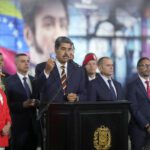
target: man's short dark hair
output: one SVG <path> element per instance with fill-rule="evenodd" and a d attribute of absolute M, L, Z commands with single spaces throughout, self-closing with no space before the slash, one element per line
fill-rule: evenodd
<path fill-rule="evenodd" d="M 62 43 L 68 43 L 72 45 L 74 49 L 74 44 L 73 43 L 68 37 L 64 36 L 61 36 L 57 38 L 55 42 L 55 50 L 57 50 L 60 46 Z"/>
<path fill-rule="evenodd" d="M 147 57 L 143 57 L 139 59 L 137 63 L 137 68 L 141 65 L 142 61 L 146 60 L 150 61 L 150 59 Z"/>
<path fill-rule="evenodd" d="M 104 59 L 112 59 L 110 57 L 104 56 L 105 57 L 101 57 L 98 61 L 97 64 L 100 65 L 102 64 Z"/>
<path fill-rule="evenodd" d="M 53 2 L 53 0 L 21 0 L 21 9 L 22 15 L 24 19 L 25 24 L 27 24 L 31 29 L 34 34 L 35 32 L 35 18 L 37 14 L 41 11 L 42 8 L 43 10 L 43 6 L 44 6 L 48 3 Z M 60 3 L 61 1 L 63 5 L 66 12 L 66 15 L 68 19 L 68 15 L 67 11 L 68 13 L 67 6 L 67 0 L 60 0 Z"/>
<path fill-rule="evenodd" d="M 27 54 L 23 53 L 20 53 L 16 54 L 15 58 L 17 58 L 21 56 L 29 56 Z"/>

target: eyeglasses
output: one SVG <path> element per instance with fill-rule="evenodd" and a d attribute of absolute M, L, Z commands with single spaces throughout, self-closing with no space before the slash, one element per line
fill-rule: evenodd
<path fill-rule="evenodd" d="M 143 64 L 139 65 L 139 67 L 148 68 L 150 67 L 150 64 Z"/>

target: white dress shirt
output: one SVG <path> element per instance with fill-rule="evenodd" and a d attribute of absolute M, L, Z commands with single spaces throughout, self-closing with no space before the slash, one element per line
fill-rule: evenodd
<path fill-rule="evenodd" d="M 24 82 L 23 78 L 26 77 L 26 80 L 32 94 L 32 87 L 31 82 L 29 78 L 29 75 L 28 74 L 24 75 L 23 75 L 18 72 L 17 71 L 17 75 L 18 75 L 20 80 L 21 80 L 23 86 L 24 86 Z"/>
<path fill-rule="evenodd" d="M 110 87 L 108 81 L 109 80 L 111 80 L 111 84 L 114 89 L 116 96 L 117 94 L 117 92 L 114 84 L 111 78 L 108 79 L 107 77 L 101 74 L 100 74 L 103 79 L 108 87 L 109 89 Z"/>

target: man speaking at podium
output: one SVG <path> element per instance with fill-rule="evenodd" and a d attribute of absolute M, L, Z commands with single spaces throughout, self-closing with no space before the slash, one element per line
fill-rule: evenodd
<path fill-rule="evenodd" d="M 61 36 L 63 37 L 58 37 L 55 42 L 55 46 L 56 60 L 52 60 L 50 57 L 47 62 L 44 70 L 35 81 L 36 86 L 40 95 L 41 100 L 44 101 L 49 102 L 47 101 L 56 102 L 61 102 L 66 101 L 71 102 L 87 100 L 86 99 L 85 82 L 83 69 L 72 62 L 69 59 L 69 53 L 73 48 L 73 42 L 67 37 L 65 37 Z"/>

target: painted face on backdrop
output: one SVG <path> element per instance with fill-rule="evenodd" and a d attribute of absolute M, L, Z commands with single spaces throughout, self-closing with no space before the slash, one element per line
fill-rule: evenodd
<path fill-rule="evenodd" d="M 61 35 L 62 36 L 67 34 L 67 25 L 68 27 L 67 16 L 63 4 L 58 0 L 45 4 L 45 5 L 42 10 L 38 13 L 35 19 L 35 44 L 38 52 L 47 56 L 50 52 L 50 51 L 54 51 L 54 43 L 56 38 Z"/>
<path fill-rule="evenodd" d="M 49 54 L 52 52 L 54 52 L 54 47 L 55 39 L 59 36 L 66 36 L 68 33 L 68 22 L 67 13 L 65 8 L 61 0 L 57 0 L 53 1 L 50 0 L 44 4 L 41 10 L 36 14 L 34 22 L 35 24 L 35 33 L 32 32 L 30 28 L 30 33 L 32 34 L 31 38 L 26 38 L 27 40 L 27 42 L 30 48 L 31 63 L 35 64 L 40 62 L 45 61 L 49 58 Z"/>

